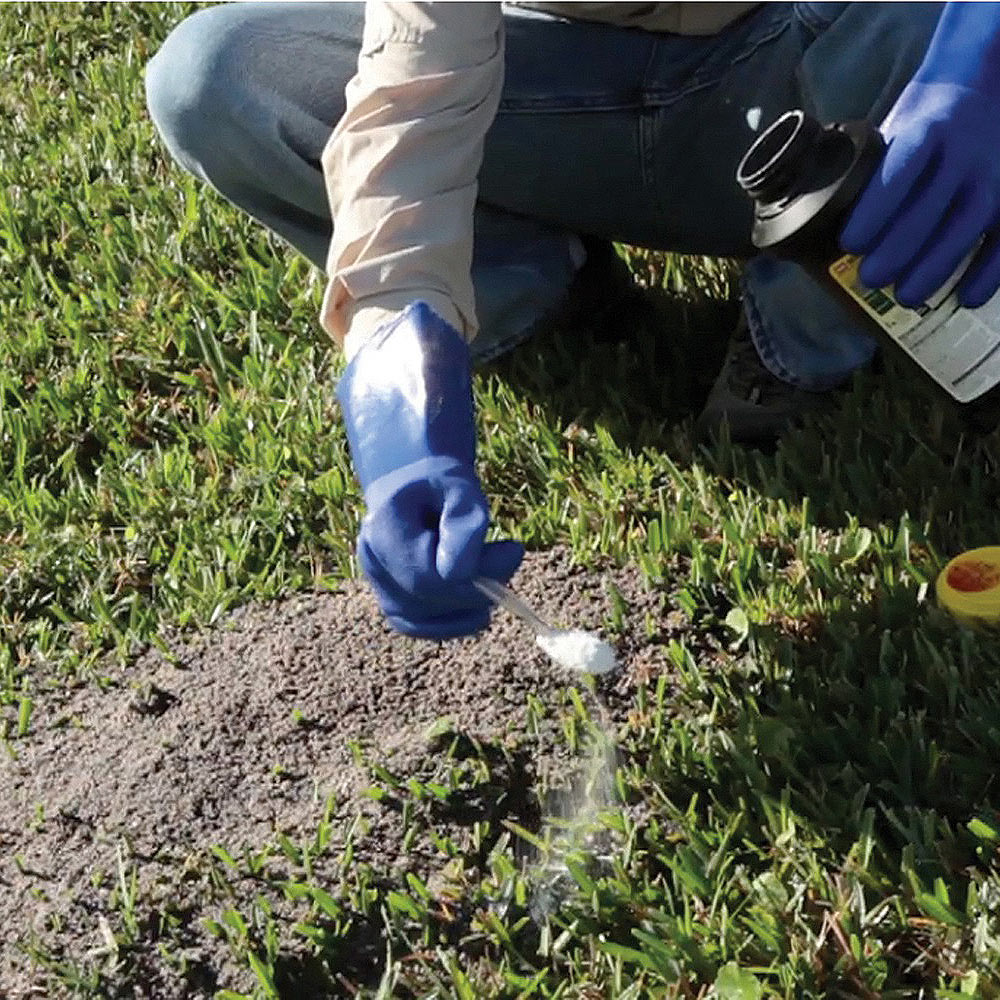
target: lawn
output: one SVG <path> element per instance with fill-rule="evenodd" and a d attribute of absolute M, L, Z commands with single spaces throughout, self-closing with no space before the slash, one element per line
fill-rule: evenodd
<path fill-rule="evenodd" d="M 148 860 L 118 843 L 116 871 L 79 873 L 94 892 L 87 939 L 54 907 L 42 924 L 4 927 L 3 959 L 44 996 L 163 996 L 556 998 L 1000 996 L 1000 655 L 995 636 L 960 628 L 934 606 L 933 578 L 956 551 L 1000 541 L 998 436 L 974 437 L 891 363 L 858 377 L 833 415 L 814 419 L 768 454 L 694 439 L 690 428 L 733 318 L 733 266 L 624 250 L 647 296 L 520 349 L 476 378 L 481 474 L 500 532 L 521 539 L 533 554 L 560 547 L 589 572 L 639 572 L 673 626 L 647 616 L 644 626 L 661 655 L 625 718 L 609 731 L 578 696 L 563 727 L 569 752 L 611 741 L 615 774 L 585 834 L 561 839 L 553 825 L 508 823 L 477 856 L 450 842 L 426 803 L 472 782 L 499 792 L 488 757 L 433 781 L 372 767 L 370 799 L 398 798 L 418 839 L 440 852 L 434 876 L 363 861 L 364 826 L 343 830 L 327 818 L 295 843 L 277 829 L 250 846 L 221 843 L 186 859 L 176 878 L 198 887 L 198 908 L 170 904 L 143 875 Z M 49 738 L 54 706 L 82 691 L 96 705 L 142 655 L 217 624 L 245 604 L 333 591 L 356 572 L 351 551 L 361 509 L 332 392 L 341 361 L 316 323 L 323 276 L 168 162 L 143 108 L 142 66 L 187 8 L 175 5 L 0 5 L 0 506 L 0 764 L 9 776 Z M 26 827 L 14 797 L 0 822 L 2 884 L 28 867 L 12 845 L 56 819 L 38 813 Z M 191 943 L 199 934 L 220 943 L 226 966 L 208 970 Z M 553 851 L 563 867 L 553 902 L 537 905 Z M 608 619 L 611 632 L 630 611 L 623 601 Z"/>

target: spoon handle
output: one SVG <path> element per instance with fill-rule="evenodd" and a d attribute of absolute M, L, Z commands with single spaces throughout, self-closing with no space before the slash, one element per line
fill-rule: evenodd
<path fill-rule="evenodd" d="M 538 635 L 549 636 L 557 632 L 553 627 L 537 615 L 533 609 L 510 589 L 492 578 L 484 577 L 478 577 L 473 580 L 473 584 L 496 604 L 503 607 L 531 627 Z"/>

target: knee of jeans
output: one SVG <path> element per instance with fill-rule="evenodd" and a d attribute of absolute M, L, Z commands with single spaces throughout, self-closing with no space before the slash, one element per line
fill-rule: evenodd
<path fill-rule="evenodd" d="M 174 29 L 146 67 L 145 82 L 147 106 L 152 120 L 172 156 L 189 172 L 208 180 L 207 161 L 216 160 L 226 121 L 232 117 L 227 112 L 240 101 L 239 74 L 232 71 L 240 58 L 238 20 L 231 13 L 243 5 L 226 5 L 200 11 L 188 17 Z"/>
<path fill-rule="evenodd" d="M 815 36 L 828 29 L 846 9 L 850 5 L 846 2 L 805 2 L 805 0 L 800 0 L 793 4 L 794 11 L 799 20 L 809 28 Z"/>

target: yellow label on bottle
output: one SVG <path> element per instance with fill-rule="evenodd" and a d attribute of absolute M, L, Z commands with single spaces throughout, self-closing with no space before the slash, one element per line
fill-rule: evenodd
<path fill-rule="evenodd" d="M 916 308 L 905 307 L 896 300 L 892 287 L 870 288 L 859 279 L 860 256 L 844 255 L 833 261 L 828 270 L 831 277 L 884 332 L 954 399 L 961 403 L 971 402 L 1000 384 L 1000 291 L 984 305 L 975 310 L 961 309 L 954 291 L 975 251 L 972 251 L 943 286 Z"/>
<path fill-rule="evenodd" d="M 833 262 L 829 268 L 830 275 L 885 332 L 897 340 L 917 326 L 928 310 L 926 305 L 919 311 L 902 306 L 894 297 L 890 288 L 869 288 L 861 282 L 859 275 L 860 257 L 855 255 L 844 255 Z"/>

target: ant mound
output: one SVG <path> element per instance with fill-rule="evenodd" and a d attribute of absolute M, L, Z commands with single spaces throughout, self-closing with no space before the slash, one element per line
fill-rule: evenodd
<path fill-rule="evenodd" d="M 633 567 L 585 570 L 559 550 L 529 555 L 511 585 L 553 623 L 599 632 L 615 646 L 621 669 L 588 681 L 550 662 L 525 627 L 498 609 L 489 629 L 477 638 L 447 643 L 409 640 L 387 629 L 364 583 L 344 580 L 334 591 L 298 594 L 281 601 L 243 606 L 206 631 L 165 632 L 166 655 L 153 646 L 106 682 L 38 698 L 29 737 L 0 765 L 1 923 L 15 937 L 58 938 L 57 957 L 93 954 L 119 922 L 123 885 L 132 885 L 146 907 L 168 900 L 195 922 L 207 913 L 205 863 L 214 845 L 232 856 L 260 850 L 278 835 L 303 844 L 323 826 L 334 848 L 351 837 L 354 856 L 394 878 L 409 870 L 430 875 L 445 862 L 429 838 L 406 838 L 404 799 L 435 804 L 437 828 L 467 844 L 471 828 L 485 820 L 493 831 L 481 851 L 495 844 L 505 818 L 536 829 L 547 807 L 547 793 L 570 779 L 575 757 L 562 733 L 573 699 L 595 709 L 605 727 L 624 722 L 632 708 L 636 686 L 669 669 L 662 645 L 683 626 Z M 191 932 L 187 968 L 200 970 L 202 989 L 239 981 L 225 976 L 208 937 Z M 157 943 L 150 940 L 144 978 L 148 996 L 189 996 L 156 961 Z M 0 984 L 14 997 L 21 977 L 0 960 Z M 454 797 L 421 793 L 431 785 L 456 791 Z M 468 762 L 479 761 L 479 777 L 471 779 Z"/>

